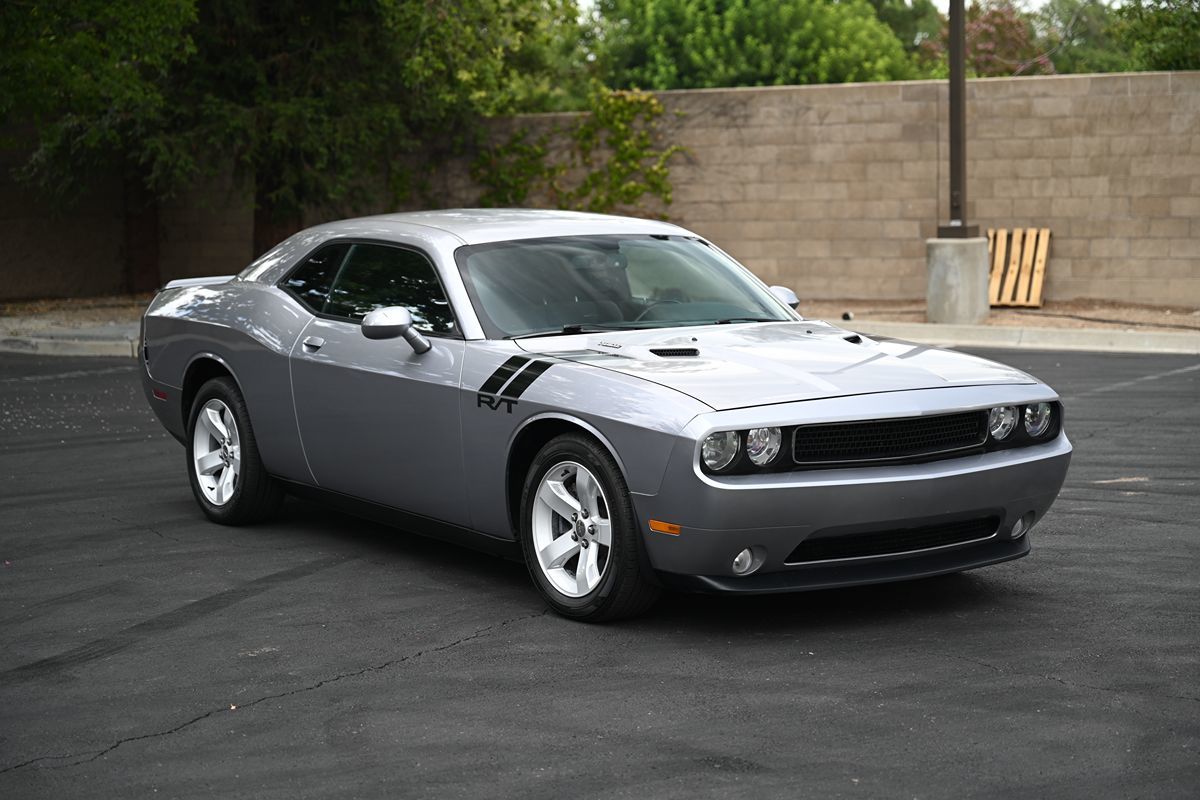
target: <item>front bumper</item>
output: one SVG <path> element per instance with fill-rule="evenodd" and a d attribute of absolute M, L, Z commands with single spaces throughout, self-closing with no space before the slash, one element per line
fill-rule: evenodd
<path fill-rule="evenodd" d="M 1029 536 L 1010 537 L 1014 523 L 1029 513 L 1038 521 L 1053 503 L 1065 478 L 1073 448 L 1064 433 L 1046 444 L 920 464 L 738 476 L 715 479 L 694 470 L 694 441 L 679 440 L 658 494 L 634 496 L 650 562 L 668 585 L 703 591 L 762 593 L 805 590 L 891 581 L 962 571 L 1022 557 L 1030 551 Z M 904 530 L 947 520 L 996 519 L 992 535 L 964 543 L 807 563 L 788 563 L 798 545 L 810 538 L 849 537 L 893 529 Z M 751 547 L 758 567 L 749 576 L 736 576 L 731 567 L 736 553 Z M 679 525 L 679 535 L 658 534 L 648 527 L 651 519 Z"/>

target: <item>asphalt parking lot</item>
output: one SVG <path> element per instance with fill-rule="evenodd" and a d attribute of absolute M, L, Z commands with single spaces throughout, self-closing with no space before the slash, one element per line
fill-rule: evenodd
<path fill-rule="evenodd" d="M 871 588 L 758 598 L 670 597 L 648 618 L 604 627 L 570 623 L 545 612 L 521 565 L 436 543 L 290 499 L 278 522 L 243 530 L 204 522 L 188 490 L 181 447 L 158 427 L 142 399 L 132 360 L 0 358 L 0 797 L 299 796 L 492 797 L 1101 797 L 1196 797 L 1200 792 L 1200 364 L 1196 357 L 995 351 L 984 353 L 1045 378 L 1064 396 L 1075 455 L 1064 493 L 1035 533 L 1031 557 L 964 575 Z"/>

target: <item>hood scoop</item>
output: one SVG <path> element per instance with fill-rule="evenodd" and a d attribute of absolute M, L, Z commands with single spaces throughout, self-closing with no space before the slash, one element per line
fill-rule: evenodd
<path fill-rule="evenodd" d="M 863 341 L 862 337 L 857 334 L 850 334 L 842 337 L 845 341 L 854 344 L 861 344 Z"/>
<path fill-rule="evenodd" d="M 676 348 L 650 348 L 650 352 L 657 356 L 665 358 L 690 357 L 699 357 L 699 350 L 696 348 L 678 347 Z"/>

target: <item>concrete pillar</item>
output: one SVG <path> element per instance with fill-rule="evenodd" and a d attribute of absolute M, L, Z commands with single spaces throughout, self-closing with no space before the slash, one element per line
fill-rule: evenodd
<path fill-rule="evenodd" d="M 987 239 L 982 237 L 974 238 L 937 238 L 927 240 L 928 285 L 927 290 L 927 318 L 930 323 L 977 324 L 986 321 L 989 311 L 988 291 L 989 277 Z"/>

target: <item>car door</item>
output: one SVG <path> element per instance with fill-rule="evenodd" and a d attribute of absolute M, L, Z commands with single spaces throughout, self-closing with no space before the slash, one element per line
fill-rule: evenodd
<path fill-rule="evenodd" d="M 381 243 L 345 242 L 322 247 L 280 284 L 315 313 L 291 352 L 292 388 L 303 449 L 314 479 L 320 487 L 453 523 L 468 525 L 457 397 L 465 345 L 431 259 L 417 249 Z M 369 310 L 398 305 L 410 310 L 416 327 L 432 341 L 432 349 L 419 355 L 402 339 L 371 341 L 362 336 L 360 321 Z"/>

